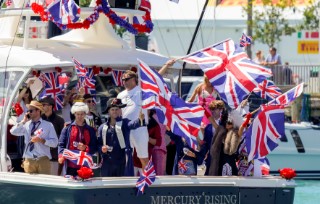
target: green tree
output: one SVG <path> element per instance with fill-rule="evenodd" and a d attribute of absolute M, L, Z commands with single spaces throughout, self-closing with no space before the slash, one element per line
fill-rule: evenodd
<path fill-rule="evenodd" d="M 90 4 L 91 0 L 80 0 L 79 4 L 80 4 L 81 7 L 88 7 Z"/>
<path fill-rule="evenodd" d="M 262 43 L 266 44 L 270 47 L 274 47 L 276 43 L 280 42 L 282 36 L 286 35 L 290 35 L 296 31 L 295 26 L 291 26 L 285 16 L 286 11 L 290 9 L 294 9 L 294 0 L 279 0 L 276 4 L 271 0 L 261 0 L 262 5 L 257 6 L 247 6 L 243 8 L 247 15 L 252 11 L 252 19 L 247 21 L 249 27 L 251 26 L 253 33 L 253 39 Z M 254 5 L 256 0 L 252 0 L 253 4 Z"/>
<path fill-rule="evenodd" d="M 307 5 L 303 11 L 303 21 L 299 28 L 301 30 L 305 29 L 306 30 L 317 30 L 319 29 L 320 13 L 320 1 L 316 2 L 314 1 L 316 0 L 310 0 L 308 5 Z"/>

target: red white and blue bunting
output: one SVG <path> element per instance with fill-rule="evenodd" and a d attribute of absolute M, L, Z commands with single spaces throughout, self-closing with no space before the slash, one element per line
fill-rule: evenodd
<path fill-rule="evenodd" d="M 134 23 L 132 24 L 116 14 L 109 6 L 108 2 L 105 0 L 96 0 L 96 6 L 95 6 L 92 14 L 91 14 L 81 22 L 76 22 L 68 21 L 68 23 L 61 23 L 65 21 L 55 20 L 57 18 L 56 14 L 52 13 L 48 10 L 53 4 L 57 3 L 56 1 L 52 2 L 49 6 L 45 7 L 42 5 L 36 3 L 32 3 L 31 7 L 35 14 L 39 14 L 42 21 L 47 21 L 49 20 L 55 23 L 59 28 L 63 30 L 70 29 L 87 29 L 96 22 L 99 17 L 99 14 L 102 13 L 109 18 L 109 22 L 113 25 L 118 25 L 124 28 L 129 32 L 133 34 L 144 33 L 150 33 L 153 29 L 153 24 L 151 20 L 150 11 L 145 9 L 145 14 L 142 18 L 144 19 L 144 23 L 140 24 L 141 23 Z"/>

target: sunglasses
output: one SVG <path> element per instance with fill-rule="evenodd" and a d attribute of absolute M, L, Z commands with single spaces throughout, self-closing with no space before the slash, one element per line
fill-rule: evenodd
<path fill-rule="evenodd" d="M 126 81 L 125 82 L 133 78 L 134 77 L 129 77 L 127 78 L 122 78 L 122 81 Z"/>
<path fill-rule="evenodd" d="M 33 113 L 31 112 L 36 111 L 36 109 L 31 109 L 26 112 Z"/>
<path fill-rule="evenodd" d="M 94 101 L 92 100 L 87 100 L 86 103 L 94 103 Z"/>

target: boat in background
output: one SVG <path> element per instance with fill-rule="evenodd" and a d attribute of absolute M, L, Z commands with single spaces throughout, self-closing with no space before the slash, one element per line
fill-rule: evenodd
<path fill-rule="evenodd" d="M 135 49 L 134 44 L 129 45 L 116 35 L 113 29 L 104 16 L 100 17 L 96 23 L 87 30 L 72 30 L 66 34 L 49 39 L 29 39 L 26 33 L 23 38 L 17 38 L 14 32 L 22 18 L 26 17 L 25 30 L 29 31 L 30 17 L 34 15 L 30 9 L 0 9 L 0 76 L 1 82 L 0 86 L 1 92 L 0 98 L 3 103 L 0 109 L 0 187 L 0 198 L 2 203 L 24 203 L 28 204 L 45 203 L 69 203 L 82 204 L 86 203 L 95 204 L 107 202 L 140 203 L 202 203 L 209 204 L 213 203 L 248 204 L 254 203 L 266 204 L 275 203 L 292 204 L 294 199 L 295 182 L 272 176 L 268 176 L 260 178 L 246 177 L 180 176 L 157 176 L 155 182 L 145 191 L 144 195 L 138 196 L 136 186 L 137 177 L 127 177 L 93 178 L 83 181 L 76 181 L 72 179 L 58 176 L 10 172 L 8 167 L 7 150 L 8 122 L 10 118 L 10 109 L 20 87 L 26 79 L 34 77 L 34 73 L 46 73 L 55 71 L 58 66 L 65 72 L 73 72 L 74 67 L 72 57 L 76 58 L 85 66 L 99 66 L 103 68 L 110 67 L 116 70 L 126 70 L 138 65 L 137 57 L 151 67 L 159 69 L 169 58 L 151 52 Z M 128 16 L 141 15 L 141 11 L 125 9 L 114 9 L 115 12 Z M 172 80 L 177 76 L 183 67 L 176 63 L 169 71 L 168 77 Z M 82 9 L 82 14 L 86 14 L 90 9 Z M 107 74 L 103 73 L 99 74 L 103 76 Z"/>
<path fill-rule="evenodd" d="M 286 167 L 294 168 L 297 174 L 297 178 L 306 179 L 320 179 L 320 126 L 312 124 L 308 122 L 302 122 L 300 123 L 285 123 L 285 137 L 280 138 L 279 146 L 267 156 L 270 162 L 270 174 L 277 175 L 279 174 L 278 169 Z"/>

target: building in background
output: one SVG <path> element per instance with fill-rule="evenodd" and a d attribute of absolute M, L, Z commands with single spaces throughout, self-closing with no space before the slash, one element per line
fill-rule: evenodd
<path fill-rule="evenodd" d="M 149 35 L 156 39 L 160 54 L 174 57 L 182 56 L 186 54 L 203 7 L 205 0 L 189 1 L 191 0 L 180 0 L 178 4 L 168 1 L 151 0 L 152 10 L 151 14 L 154 25 L 154 31 Z M 217 6 L 214 5 L 213 0 L 210 0 L 201 25 L 191 51 L 192 52 L 229 38 L 238 43 L 242 33 L 246 33 L 247 26 L 246 23 L 246 15 L 242 8 L 247 2 L 239 0 L 224 0 Z M 294 65 L 312 65 L 319 64 L 319 32 L 307 31 L 302 31 L 291 36 L 283 36 L 281 42 L 275 45 L 277 51 L 281 56 L 283 62 L 287 61 Z M 298 6 L 294 13 L 291 9 L 286 15 L 287 18 L 291 24 L 297 24 L 301 23 L 302 16 L 301 11 L 306 0 L 297 1 Z M 268 53 L 269 47 L 259 42 L 255 42 L 252 46 L 252 52 L 254 53 L 258 50 L 262 50 L 265 57 Z"/>

